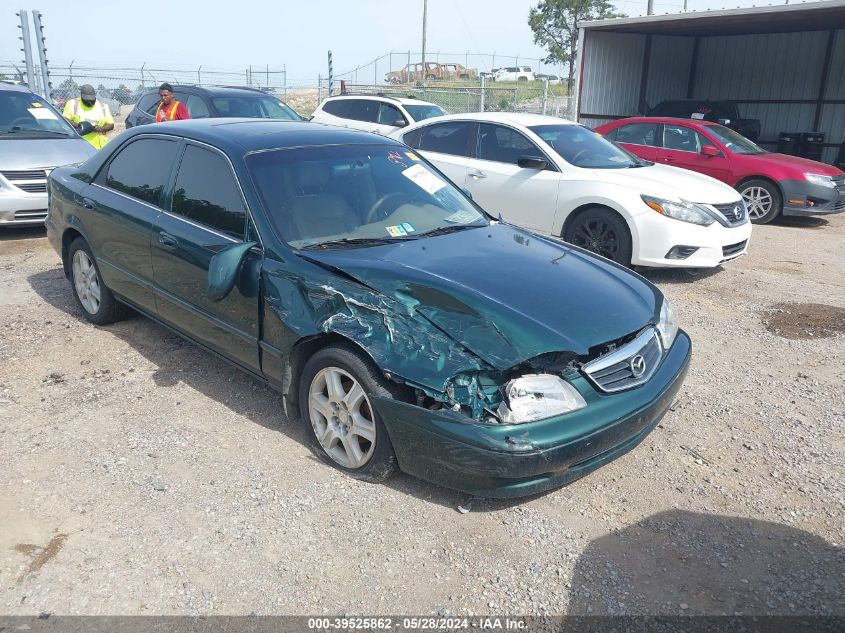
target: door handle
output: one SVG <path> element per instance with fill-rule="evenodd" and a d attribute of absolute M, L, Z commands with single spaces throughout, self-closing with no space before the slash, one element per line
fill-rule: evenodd
<path fill-rule="evenodd" d="M 178 248 L 178 243 L 177 239 L 173 236 L 165 232 L 160 232 L 158 235 L 158 239 L 159 245 L 162 249 L 170 251 L 174 251 Z"/>
<path fill-rule="evenodd" d="M 484 172 L 479 170 L 474 171 L 476 172 L 469 172 L 469 174 L 468 175 L 472 177 L 481 179 L 482 178 L 486 178 L 487 176 L 488 175 Z"/>
<path fill-rule="evenodd" d="M 82 206 L 86 209 L 92 210 L 95 209 L 95 204 L 93 200 L 89 198 L 86 197 L 82 199 Z"/>

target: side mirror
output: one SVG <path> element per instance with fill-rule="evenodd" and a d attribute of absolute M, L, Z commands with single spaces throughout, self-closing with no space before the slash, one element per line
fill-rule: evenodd
<path fill-rule="evenodd" d="M 543 170 L 548 166 L 548 161 L 544 158 L 528 156 L 523 156 L 519 158 L 517 163 L 520 168 L 528 169 Z"/>
<path fill-rule="evenodd" d="M 254 242 L 247 242 L 228 247 L 213 256 L 209 262 L 207 297 L 214 302 L 218 302 L 225 298 L 233 289 L 237 280 L 243 260 L 249 250 L 258 244 Z"/>
<path fill-rule="evenodd" d="M 721 155 L 721 153 L 719 149 L 713 146 L 703 146 L 700 153 L 708 157 L 713 157 Z"/>
<path fill-rule="evenodd" d="M 409 124 L 403 119 L 397 119 L 392 125 L 399 128 L 405 127 Z"/>

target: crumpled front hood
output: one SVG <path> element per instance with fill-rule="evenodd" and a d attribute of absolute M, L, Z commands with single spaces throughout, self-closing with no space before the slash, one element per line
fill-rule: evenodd
<path fill-rule="evenodd" d="M 386 296 L 418 311 L 453 339 L 493 367 L 502 371 L 545 352 L 569 352 L 584 356 L 594 346 L 620 338 L 654 322 L 662 295 L 659 290 L 637 275 L 561 244 L 508 225 L 496 224 L 447 235 L 368 248 L 307 252 L 307 257 L 340 270 Z"/>
<path fill-rule="evenodd" d="M 725 204 L 738 201 L 740 197 L 736 191 L 727 185 L 711 177 L 687 170 L 665 165 L 654 164 L 650 166 L 626 169 L 614 169 L 592 170 L 597 178 L 605 182 L 619 185 L 634 189 L 638 193 L 673 200 L 681 198 L 690 202 L 709 204 Z"/>
<path fill-rule="evenodd" d="M 20 171 L 38 169 L 51 169 L 62 166 L 78 163 L 86 160 L 97 151 L 91 144 L 79 137 L 41 139 L 35 138 L 10 139 L 8 136 L 0 139 L 0 171 Z"/>

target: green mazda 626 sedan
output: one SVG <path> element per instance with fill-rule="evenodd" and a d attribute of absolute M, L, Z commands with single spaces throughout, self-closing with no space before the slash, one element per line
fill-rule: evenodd
<path fill-rule="evenodd" d="M 56 169 L 49 179 L 48 237 L 59 253 L 81 310 L 89 321 L 103 326 L 120 318 L 128 305 L 280 390 L 288 416 L 302 417 L 316 452 L 328 463 L 356 477 L 377 482 L 399 469 L 430 481 L 483 496 L 502 497 L 529 494 L 565 484 L 634 448 L 665 414 L 682 383 L 692 350 L 688 336 L 677 328 L 672 308 L 658 289 L 634 273 L 566 244 L 493 220 L 431 165 L 407 147 L 377 135 L 309 123 L 245 120 L 197 120 L 130 129 L 81 166 Z"/>

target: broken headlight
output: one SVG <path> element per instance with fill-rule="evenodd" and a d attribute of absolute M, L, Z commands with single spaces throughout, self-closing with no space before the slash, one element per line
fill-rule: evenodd
<path fill-rule="evenodd" d="M 504 387 L 505 398 L 498 408 L 498 415 L 504 424 L 519 424 L 547 418 L 577 410 L 586 406 L 586 402 L 578 391 L 570 384 L 557 376 L 549 374 L 528 374 L 510 381 Z"/>
<path fill-rule="evenodd" d="M 663 302 L 661 307 L 660 318 L 657 328 L 663 345 L 664 350 L 668 350 L 674 341 L 678 330 L 678 326 L 674 310 L 669 300 L 664 297 Z"/>

